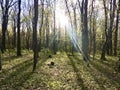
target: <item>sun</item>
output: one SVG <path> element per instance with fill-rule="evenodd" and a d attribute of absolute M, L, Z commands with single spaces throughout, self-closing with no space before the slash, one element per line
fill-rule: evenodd
<path fill-rule="evenodd" d="M 56 11 L 56 22 L 57 26 L 61 26 L 63 28 L 67 25 L 68 21 L 68 18 L 65 14 L 64 10 L 62 10 L 59 8 L 57 8 Z"/>

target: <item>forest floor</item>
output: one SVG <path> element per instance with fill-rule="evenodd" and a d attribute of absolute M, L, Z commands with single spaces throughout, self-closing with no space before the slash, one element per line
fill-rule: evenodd
<path fill-rule="evenodd" d="M 44 53 L 40 53 L 40 58 L 38 59 L 37 70 L 34 72 L 32 72 L 33 58 L 32 59 L 33 55 L 32 52 L 27 52 L 25 51 L 21 57 L 18 57 L 12 54 L 10 55 L 6 54 L 2 55 L 2 59 L 3 69 L 4 70 L 0 71 L 0 90 L 120 90 L 120 72 L 119 74 L 116 70 L 115 72 L 115 64 L 117 60 L 117 57 L 110 57 L 108 56 L 106 61 L 102 61 L 99 59 L 100 57 L 98 54 L 95 59 L 96 60 L 91 60 L 90 64 L 91 65 L 87 66 L 86 62 L 83 61 L 82 56 L 78 55 L 79 54 L 71 55 L 64 52 L 60 53 L 59 52 L 55 55 L 52 55 L 52 58 L 48 58 L 48 57 L 49 56 Z M 49 66 L 50 62 L 54 62 L 55 65 L 53 66 Z"/>

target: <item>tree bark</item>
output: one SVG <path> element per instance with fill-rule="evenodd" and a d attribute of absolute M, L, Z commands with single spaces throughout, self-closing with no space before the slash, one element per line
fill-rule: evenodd
<path fill-rule="evenodd" d="M 89 57 L 88 52 L 89 51 L 88 46 L 89 46 L 88 39 L 88 25 L 87 12 L 88 0 L 84 0 L 86 1 L 82 0 L 84 1 L 84 4 L 82 8 L 83 10 L 83 22 L 80 23 L 83 23 L 82 34 L 82 46 L 83 58 L 85 61 L 89 61 Z"/>
<path fill-rule="evenodd" d="M 48 16 L 49 16 L 47 12 L 46 19 L 46 48 L 49 48 L 49 20 Z"/>
<path fill-rule="evenodd" d="M 18 0 L 18 11 L 17 24 L 17 56 L 21 56 L 21 44 L 20 31 L 20 20 L 21 8 L 21 0 Z"/>
<path fill-rule="evenodd" d="M 120 7 L 120 0 L 118 2 L 117 14 L 116 19 L 116 26 L 114 34 L 114 55 L 117 56 L 117 51 L 118 45 L 117 47 L 118 43 L 118 29 L 119 21 L 119 17 L 120 11 L 119 13 Z"/>
<path fill-rule="evenodd" d="M 39 33 L 40 39 L 38 44 L 39 44 L 38 50 L 41 51 L 41 46 L 42 48 L 41 41 L 42 43 L 41 37 L 42 39 L 42 30 L 44 18 L 44 0 L 41 0 L 42 8 L 42 12 L 41 21 Z"/>
<path fill-rule="evenodd" d="M 93 13 L 94 7 L 93 8 L 94 2 L 94 0 L 92 0 L 91 7 L 92 5 L 90 15 L 90 28 L 89 33 L 90 37 L 89 46 L 90 47 L 89 50 L 89 54 L 91 54 L 92 48 L 93 37 L 92 28 L 93 30 L 92 26 L 92 23 L 95 23 L 93 22 L 92 21 L 93 17 Z"/>
<path fill-rule="evenodd" d="M 5 46 L 6 38 L 6 34 L 8 22 L 8 9 L 7 7 L 4 14 L 4 10 L 3 12 L 3 16 L 2 25 L 2 41 L 1 44 L 2 42 L 1 50 L 3 54 L 6 49 L 6 44 Z"/>
<path fill-rule="evenodd" d="M 16 21 L 14 17 L 14 21 L 13 24 L 14 22 L 13 31 L 13 45 L 15 49 L 16 46 Z"/>
<path fill-rule="evenodd" d="M 1 54 L 1 49 L 0 51 L 0 70 L 2 70 L 2 65 Z"/>
<path fill-rule="evenodd" d="M 106 3 L 105 0 L 103 0 L 104 9 L 105 19 L 105 27 L 104 25 L 105 29 L 105 33 L 106 39 L 103 45 L 102 50 L 101 56 L 101 60 L 106 60 L 105 55 L 106 57 L 106 53 L 108 41 L 107 28 L 107 22 L 108 18 L 107 13 Z"/>
<path fill-rule="evenodd" d="M 116 0 L 111 0 L 110 5 L 110 24 L 108 32 L 108 38 L 110 39 L 108 39 L 109 53 L 111 56 L 113 54 L 113 50 L 112 41 L 112 33 L 114 20 L 115 14 L 115 10 Z"/>
<path fill-rule="evenodd" d="M 56 53 L 56 11 L 55 13 L 56 7 L 56 0 L 55 0 L 54 5 L 54 32 L 53 36 L 54 34 L 53 39 L 53 49 L 55 55 Z"/>
<path fill-rule="evenodd" d="M 37 63 L 38 52 L 37 48 L 38 50 L 37 45 L 37 29 L 38 15 L 38 0 L 34 0 L 34 12 L 33 25 L 33 48 L 34 56 L 33 67 L 33 71 L 35 71 Z"/>

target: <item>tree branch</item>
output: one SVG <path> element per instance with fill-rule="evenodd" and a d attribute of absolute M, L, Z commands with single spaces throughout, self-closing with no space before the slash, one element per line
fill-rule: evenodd
<path fill-rule="evenodd" d="M 8 9 L 9 8 L 16 4 L 18 2 L 16 1 L 12 3 L 12 2 L 8 5 Z"/>

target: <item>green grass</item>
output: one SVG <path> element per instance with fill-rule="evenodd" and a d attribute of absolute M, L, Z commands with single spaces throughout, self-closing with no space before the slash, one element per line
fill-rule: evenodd
<path fill-rule="evenodd" d="M 34 73 L 32 72 L 33 58 L 32 59 L 33 55 L 32 52 L 26 52 L 24 51 L 22 56 L 20 57 L 18 57 L 13 54 L 7 55 L 8 54 L 2 55 L 3 62 L 2 60 L 3 68 L 3 69 L 4 70 L 0 71 L 0 90 L 119 90 L 120 88 L 120 73 L 116 72 L 114 68 L 117 58 L 108 56 L 106 61 L 103 61 L 99 60 L 100 56 L 98 54 L 95 59 L 96 60 L 91 60 L 89 68 L 86 63 L 82 60 L 82 56 L 80 56 L 76 54 L 73 56 L 69 55 L 64 52 L 60 53 L 56 53 L 58 54 L 52 56 L 52 58 L 48 58 L 48 54 L 44 53 L 40 53 L 40 57 L 38 59 L 37 69 Z M 52 60 L 55 64 L 54 66 L 50 67 L 49 65 Z"/>

